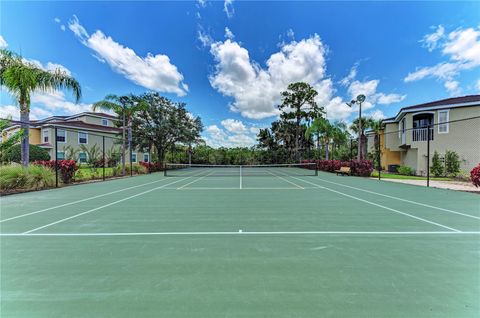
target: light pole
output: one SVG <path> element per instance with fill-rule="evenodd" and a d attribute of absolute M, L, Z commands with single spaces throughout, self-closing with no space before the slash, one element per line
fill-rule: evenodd
<path fill-rule="evenodd" d="M 353 107 L 354 104 L 359 104 L 359 108 L 358 127 L 358 133 L 359 137 L 358 144 L 358 152 L 357 156 L 358 160 L 362 160 L 362 144 L 363 140 L 362 121 L 362 104 L 365 100 L 366 99 L 365 95 L 361 94 L 359 95 L 358 95 L 356 99 L 352 100 L 350 103 L 346 103 L 349 107 Z"/>

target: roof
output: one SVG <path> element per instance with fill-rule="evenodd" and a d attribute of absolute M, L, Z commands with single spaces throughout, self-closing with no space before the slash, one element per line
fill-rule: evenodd
<path fill-rule="evenodd" d="M 84 112 L 70 116 L 65 116 L 68 118 L 73 118 L 82 116 L 86 114 L 95 116 L 104 117 L 112 119 L 117 119 L 117 116 L 109 114 L 97 112 Z"/>
<path fill-rule="evenodd" d="M 58 122 L 50 122 L 45 124 L 44 126 L 50 126 L 48 125 L 57 126 L 68 127 L 94 130 L 106 132 L 117 133 L 119 133 L 123 130 L 120 128 L 93 124 L 89 124 L 82 121 L 60 121 Z"/>
<path fill-rule="evenodd" d="M 401 108 L 395 117 L 387 118 L 383 119 L 383 122 L 388 123 L 395 122 L 402 118 L 404 114 L 417 111 L 426 110 L 432 110 L 445 108 L 460 107 L 476 106 L 480 106 L 480 95 L 466 95 L 468 96 L 455 97 L 419 104 L 405 107 Z"/>

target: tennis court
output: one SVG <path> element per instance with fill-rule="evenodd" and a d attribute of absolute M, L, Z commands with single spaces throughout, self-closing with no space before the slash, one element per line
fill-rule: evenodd
<path fill-rule="evenodd" d="M 296 167 L 205 167 L 171 169 L 166 176 L 157 173 L 143 176 L 8 196 L 1 198 L 1 317 L 396 317 L 478 317 L 480 312 L 480 195 L 428 188 L 347 176 L 343 177 Z"/>

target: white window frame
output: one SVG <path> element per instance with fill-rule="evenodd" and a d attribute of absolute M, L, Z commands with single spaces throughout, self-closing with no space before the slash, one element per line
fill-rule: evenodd
<path fill-rule="evenodd" d="M 88 133 L 84 131 L 79 131 L 78 134 L 78 144 L 88 144 Z M 85 134 L 86 138 L 85 137 L 86 141 L 85 143 L 81 143 L 80 140 L 80 134 Z"/>
<path fill-rule="evenodd" d="M 150 157 L 149 153 L 144 153 L 143 156 L 143 161 L 146 162 L 150 163 Z M 146 157 L 148 161 L 145 161 L 145 159 Z"/>
<path fill-rule="evenodd" d="M 445 110 L 438 110 L 437 112 L 438 134 L 445 134 L 449 133 L 449 109 Z M 440 123 L 440 113 L 446 113 L 446 118 L 445 122 Z M 446 129 L 445 131 L 441 131 L 440 129 L 443 125 L 447 128 Z"/>
<path fill-rule="evenodd" d="M 63 129 L 57 129 L 57 142 L 60 143 L 67 143 L 67 130 Z M 59 134 L 58 134 L 60 131 L 64 131 L 65 135 L 64 136 L 65 140 L 63 141 L 58 141 Z"/>
<path fill-rule="evenodd" d="M 48 143 L 49 141 L 50 134 L 49 129 L 43 129 L 42 134 L 42 143 Z M 45 138 L 46 136 L 47 140 L 45 142 Z"/>
<path fill-rule="evenodd" d="M 63 151 L 57 151 L 57 155 L 55 156 L 59 159 L 57 160 L 65 160 L 65 152 Z M 63 158 L 60 158 L 59 154 L 63 154 Z"/>
<path fill-rule="evenodd" d="M 103 126 L 109 126 L 109 122 L 108 119 L 102 118 L 101 121 Z"/>
<path fill-rule="evenodd" d="M 130 159 L 132 163 L 137 163 L 138 161 L 138 157 L 136 152 L 132 152 L 132 155 Z M 135 156 L 135 161 L 133 161 L 133 157 Z"/>
<path fill-rule="evenodd" d="M 88 154 L 85 152 L 79 152 L 78 156 L 78 160 L 80 164 L 87 164 L 88 162 Z M 82 162 L 80 156 L 81 154 L 85 154 L 85 162 Z"/>

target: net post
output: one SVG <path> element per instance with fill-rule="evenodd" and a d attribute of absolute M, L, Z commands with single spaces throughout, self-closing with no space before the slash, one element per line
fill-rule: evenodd
<path fill-rule="evenodd" d="M 430 123 L 427 127 L 427 157 L 426 170 L 427 176 L 427 187 L 429 187 L 430 183 L 430 143 L 431 127 Z"/>
<path fill-rule="evenodd" d="M 167 175 L 167 164 L 165 164 L 164 167 L 164 177 L 168 176 Z"/>
<path fill-rule="evenodd" d="M 378 176 L 378 180 L 381 180 L 381 145 L 381 137 L 379 132 L 377 132 L 377 164 Z"/>
<path fill-rule="evenodd" d="M 315 163 L 315 176 L 318 176 L 318 165 L 319 164 Z"/>
<path fill-rule="evenodd" d="M 58 151 L 58 145 L 57 132 L 57 128 L 56 126 L 54 130 L 55 146 L 55 187 L 58 188 Z M 66 135 L 66 132 L 65 133 Z"/>
<path fill-rule="evenodd" d="M 105 164 L 106 166 L 105 159 L 105 136 L 102 136 L 102 169 L 103 177 L 103 181 L 105 181 Z"/>

